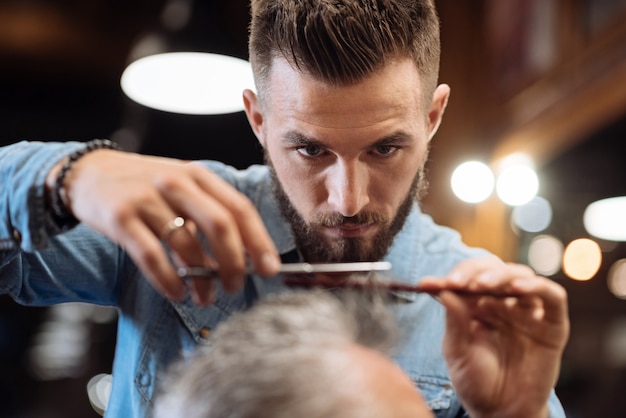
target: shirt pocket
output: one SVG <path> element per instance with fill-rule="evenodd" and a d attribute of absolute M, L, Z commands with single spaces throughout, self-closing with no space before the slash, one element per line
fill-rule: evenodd
<path fill-rule="evenodd" d="M 146 324 L 142 332 L 142 347 L 134 382 L 139 393 L 145 403 L 151 404 L 154 396 L 160 388 L 159 381 L 171 364 L 192 352 L 200 344 L 206 344 L 210 334 L 217 325 L 228 317 L 229 313 L 221 309 L 215 304 L 205 308 L 196 306 L 188 299 L 183 302 L 178 303 L 162 300 L 160 308 L 151 309 L 153 315 L 142 319 L 141 324 Z"/>

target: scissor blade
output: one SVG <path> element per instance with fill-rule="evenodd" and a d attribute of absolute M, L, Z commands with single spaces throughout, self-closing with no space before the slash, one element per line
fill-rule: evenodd
<path fill-rule="evenodd" d="M 391 269 L 391 262 L 382 261 L 380 262 L 363 262 L 341 263 L 291 263 L 283 264 L 279 272 L 285 274 L 327 273 L 343 273 L 368 272 L 387 271 Z"/>
<path fill-rule="evenodd" d="M 282 265 L 279 271 L 280 274 L 309 274 L 322 273 L 327 274 L 340 273 L 375 272 L 386 271 L 390 270 L 392 266 L 390 262 L 384 261 L 378 262 L 362 262 L 340 263 L 286 263 Z M 208 277 L 206 278 L 216 277 L 217 273 L 216 269 L 199 266 L 194 266 L 190 267 L 178 267 L 177 272 L 180 277 Z M 250 269 L 249 273 L 254 272 Z"/>

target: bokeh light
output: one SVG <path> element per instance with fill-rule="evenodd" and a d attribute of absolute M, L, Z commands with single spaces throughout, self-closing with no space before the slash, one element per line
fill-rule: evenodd
<path fill-rule="evenodd" d="M 111 392 L 112 381 L 112 377 L 110 374 L 102 373 L 94 376 L 87 382 L 87 392 L 90 403 L 96 412 L 103 416 L 107 408 Z"/>
<path fill-rule="evenodd" d="M 535 196 L 531 201 L 523 205 L 514 207 L 512 214 L 513 223 L 519 228 L 524 231 L 534 233 L 542 231 L 550 225 L 553 213 L 551 205 L 546 199 L 540 196 Z"/>
<path fill-rule="evenodd" d="M 616 197 L 599 200 L 592 203 L 587 207 L 584 213 L 583 220 L 584 225 L 587 232 L 595 237 L 607 240 L 618 241 L 626 241 L 626 196 Z"/>
<path fill-rule="evenodd" d="M 613 295 L 621 299 L 626 299 L 626 259 L 620 259 L 613 264 L 609 270 L 607 284 L 609 289 Z"/>
<path fill-rule="evenodd" d="M 602 253 L 600 247 L 595 241 L 585 238 L 581 238 L 570 242 L 566 248 L 563 257 L 563 270 L 566 275 L 572 279 L 581 281 L 590 280 L 599 270 L 602 260 Z"/>
<path fill-rule="evenodd" d="M 486 164 L 476 161 L 468 161 L 458 166 L 454 171 L 451 178 L 451 184 L 454 194 L 460 199 L 469 203 L 478 203 L 488 198 L 492 193 L 494 186 L 494 176 L 491 170 Z"/>
<path fill-rule="evenodd" d="M 532 240 L 529 246 L 528 253 L 528 263 L 539 275 L 550 276 L 557 273 L 560 270 L 563 253 L 563 243 L 557 238 L 550 235 L 539 235 Z"/>
<path fill-rule="evenodd" d="M 537 194 L 539 187 L 539 181 L 536 172 L 530 166 L 524 165 L 515 165 L 504 169 L 498 176 L 496 184 L 496 192 L 500 199 L 505 203 L 512 206 L 516 206 L 525 204 L 531 201 Z"/>

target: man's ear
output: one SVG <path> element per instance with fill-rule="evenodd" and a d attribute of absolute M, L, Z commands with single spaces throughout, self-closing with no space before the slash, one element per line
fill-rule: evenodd
<path fill-rule="evenodd" d="M 246 89 L 243 93 L 244 108 L 249 123 L 260 144 L 265 148 L 265 140 L 263 126 L 263 117 L 257 95 L 253 91 Z"/>
<path fill-rule="evenodd" d="M 436 89 L 433 95 L 433 99 L 428 114 L 428 139 L 431 140 L 437 131 L 441 123 L 448 101 L 450 94 L 450 87 L 445 84 L 440 84 Z"/>

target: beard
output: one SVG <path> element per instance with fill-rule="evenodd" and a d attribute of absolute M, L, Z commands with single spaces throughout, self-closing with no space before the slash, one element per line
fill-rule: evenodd
<path fill-rule="evenodd" d="M 370 211 L 363 211 L 351 217 L 346 217 L 337 212 L 317 214 L 308 224 L 303 218 L 291 202 L 280 182 L 267 152 L 264 152 L 265 163 L 268 167 L 271 175 L 273 185 L 272 189 L 283 217 L 289 222 L 292 229 L 297 247 L 307 262 L 345 262 L 378 261 L 384 257 L 397 234 L 402 228 L 414 204 L 419 203 L 420 199 L 425 195 L 428 185 L 425 175 L 425 157 L 412 182 L 410 188 L 392 220 L 379 213 Z M 339 227 L 345 223 L 353 225 L 379 225 L 380 229 L 374 237 L 367 239 L 359 237 L 339 238 L 329 242 L 320 231 L 324 228 L 333 227 Z"/>

